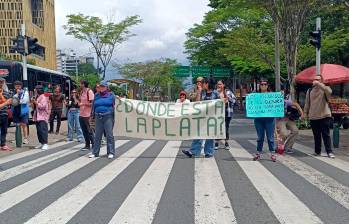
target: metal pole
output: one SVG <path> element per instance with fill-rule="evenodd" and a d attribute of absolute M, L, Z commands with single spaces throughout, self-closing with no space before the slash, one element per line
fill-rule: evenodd
<path fill-rule="evenodd" d="M 28 87 L 28 83 L 27 68 L 27 61 L 28 45 L 27 40 L 25 36 L 25 24 L 21 24 L 21 34 L 24 38 L 24 44 L 25 52 L 23 56 L 22 55 L 23 65 L 23 86 L 26 91 Z"/>
<path fill-rule="evenodd" d="M 320 48 L 316 48 L 316 75 L 321 75 L 320 67 L 321 63 L 321 55 Z M 316 29 L 317 31 L 321 31 L 321 19 L 319 16 L 316 20 Z"/>
<path fill-rule="evenodd" d="M 168 95 L 169 103 L 172 99 L 171 94 L 171 82 L 168 82 Z"/>
<path fill-rule="evenodd" d="M 278 21 L 275 25 L 275 87 L 276 91 L 280 91 L 281 89 L 280 83 L 281 85 L 280 76 L 280 52 L 279 35 L 279 23 Z"/>

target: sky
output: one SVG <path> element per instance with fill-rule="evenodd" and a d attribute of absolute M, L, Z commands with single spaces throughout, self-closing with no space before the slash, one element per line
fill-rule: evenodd
<path fill-rule="evenodd" d="M 130 30 L 137 36 L 131 38 L 125 43 L 118 47 L 113 60 L 117 63 L 121 64 L 131 62 L 147 61 L 162 58 L 170 58 L 175 59 L 182 64 L 188 64 L 183 45 L 186 38 L 185 33 L 196 23 L 201 23 L 203 17 L 210 9 L 207 5 L 209 0 L 100 0 L 96 1 L 92 0 L 55 0 L 56 22 L 56 36 L 58 49 L 74 49 L 80 55 L 92 55 L 93 51 L 87 43 L 77 40 L 70 36 L 65 35 L 65 31 L 62 27 L 67 22 L 66 15 L 81 13 L 87 15 L 98 16 L 106 21 L 108 15 L 114 14 L 116 23 L 128 16 L 135 15 L 139 15 L 143 22 Z M 108 72 L 108 76 L 112 76 L 113 72 L 111 67 Z"/>

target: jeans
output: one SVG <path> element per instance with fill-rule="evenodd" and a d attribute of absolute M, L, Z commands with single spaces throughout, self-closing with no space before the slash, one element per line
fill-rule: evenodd
<path fill-rule="evenodd" d="M 225 116 L 225 122 L 226 136 L 226 140 L 229 140 L 229 128 L 232 117 Z"/>
<path fill-rule="evenodd" d="M 191 149 L 190 150 L 193 155 L 198 156 L 200 155 L 201 151 L 202 141 L 204 140 L 198 139 L 192 141 Z M 204 151 L 205 155 L 213 155 L 214 151 L 214 140 L 212 139 L 207 139 L 206 141 L 205 139 Z"/>
<path fill-rule="evenodd" d="M 1 147 L 6 145 L 6 138 L 8 126 L 8 117 L 6 116 L 0 116 L 0 123 L 1 139 Z"/>
<path fill-rule="evenodd" d="M 92 130 L 90 127 L 89 119 L 91 118 L 87 117 L 81 117 L 80 115 L 79 120 L 79 121 L 81 128 L 85 141 L 85 147 L 90 148 L 90 144 L 94 145 L 94 138 Z"/>
<path fill-rule="evenodd" d="M 255 126 L 257 133 L 257 138 L 258 136 L 257 143 L 257 150 L 258 152 L 262 152 L 263 148 L 265 133 L 266 133 L 269 149 L 270 152 L 274 152 L 275 151 L 274 146 L 274 139 L 275 123 L 275 119 L 273 118 L 255 118 L 254 121 Z"/>
<path fill-rule="evenodd" d="M 70 140 L 73 140 L 74 130 L 75 127 L 77 133 L 77 137 L 78 141 L 82 140 L 83 138 L 82 130 L 81 129 L 79 119 L 79 115 L 80 111 L 77 109 L 73 110 L 71 108 L 68 112 L 68 134 L 67 138 Z"/>
<path fill-rule="evenodd" d="M 100 149 L 102 137 L 104 132 L 106 133 L 107 145 L 107 152 L 108 156 L 110 154 L 114 155 L 115 153 L 115 145 L 113 133 L 113 125 L 114 113 L 110 113 L 100 114 L 96 113 L 95 118 L 96 123 L 95 134 L 95 143 L 93 147 L 93 153 L 95 156 L 99 156 Z"/>
<path fill-rule="evenodd" d="M 56 132 L 60 132 L 59 131 L 61 125 L 62 109 L 53 109 L 51 112 L 49 120 L 50 126 L 50 132 L 53 132 L 54 126 L 54 119 L 57 118 L 57 123 Z"/>
<path fill-rule="evenodd" d="M 315 144 L 315 153 L 320 154 L 321 152 L 321 138 L 322 138 L 324 143 L 326 152 L 328 153 L 332 153 L 331 143 L 330 130 L 330 120 L 333 118 L 327 117 L 329 118 L 325 118 L 317 120 L 310 120 L 311 127 L 313 132 Z"/>
<path fill-rule="evenodd" d="M 48 123 L 45 121 L 37 121 L 36 123 L 37 135 L 38 139 L 41 144 L 47 144 L 48 142 Z"/>

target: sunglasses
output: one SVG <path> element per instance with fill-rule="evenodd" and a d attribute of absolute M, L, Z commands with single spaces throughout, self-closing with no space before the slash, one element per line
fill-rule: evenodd
<path fill-rule="evenodd" d="M 261 86 L 267 86 L 269 84 L 264 83 L 262 84 L 259 85 Z"/>

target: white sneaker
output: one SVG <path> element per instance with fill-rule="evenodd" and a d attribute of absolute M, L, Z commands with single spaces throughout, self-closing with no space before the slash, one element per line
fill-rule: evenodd
<path fill-rule="evenodd" d="M 38 145 L 34 147 L 36 149 L 40 149 L 44 146 L 42 144 L 40 145 Z"/>
<path fill-rule="evenodd" d="M 109 154 L 108 157 L 108 159 L 113 159 L 114 157 L 114 155 L 113 154 Z"/>
<path fill-rule="evenodd" d="M 27 138 L 24 138 L 22 143 L 24 144 L 28 144 L 29 142 Z"/>
<path fill-rule="evenodd" d="M 94 158 L 97 157 L 93 154 L 91 154 L 87 157 L 92 158 Z"/>
<path fill-rule="evenodd" d="M 49 148 L 48 144 L 43 144 L 41 149 L 43 150 L 47 150 Z"/>

